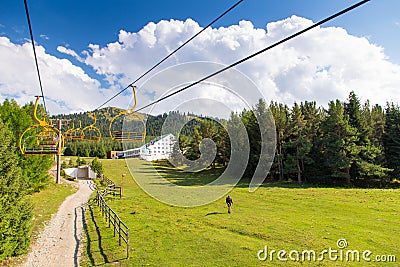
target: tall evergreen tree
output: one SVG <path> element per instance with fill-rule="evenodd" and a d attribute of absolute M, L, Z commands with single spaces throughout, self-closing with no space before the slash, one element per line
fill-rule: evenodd
<path fill-rule="evenodd" d="M 230 157 L 230 141 L 229 136 L 226 130 L 227 125 L 227 121 L 222 121 L 218 128 L 217 133 L 214 138 L 217 148 L 217 153 L 215 161 L 220 165 L 224 167 L 226 166 L 229 161 Z"/>
<path fill-rule="evenodd" d="M 370 121 L 371 126 L 372 130 L 371 135 L 371 140 L 374 145 L 378 147 L 383 151 L 383 139 L 385 123 L 385 113 L 383 108 L 379 105 L 374 105 L 371 110 Z"/>
<path fill-rule="evenodd" d="M 274 164 L 272 166 L 271 171 L 272 177 L 277 176 L 279 180 L 284 180 L 284 144 L 287 137 L 288 130 L 289 124 L 289 118 L 290 114 L 289 109 L 287 105 L 279 104 L 276 102 L 272 102 L 269 107 L 270 110 L 273 116 L 275 121 L 276 133 L 276 151 L 274 160 Z"/>
<path fill-rule="evenodd" d="M 392 178 L 399 179 L 400 175 L 400 110 L 399 106 L 392 103 L 388 104 L 386 110 L 386 119 L 384 129 L 383 142 L 385 154 L 386 163 L 386 167 L 393 169 L 391 174 Z"/>
<path fill-rule="evenodd" d="M 320 126 L 324 116 L 323 110 L 322 110 L 316 106 L 316 102 L 310 102 L 306 101 L 303 103 L 301 103 L 300 108 L 306 122 L 303 131 L 305 139 L 304 142 L 306 142 L 309 147 L 310 151 L 309 152 L 302 162 L 303 178 L 305 182 L 309 181 L 313 182 L 318 180 L 319 176 L 324 172 L 323 163 L 323 158 L 320 149 L 319 150 L 318 138 Z"/>
<path fill-rule="evenodd" d="M 358 141 L 355 128 L 350 125 L 349 120 L 344 111 L 344 105 L 338 100 L 329 102 L 329 108 L 327 112 L 327 116 L 321 125 L 321 142 L 323 154 L 325 162 L 324 162 L 329 174 L 330 178 L 337 179 L 340 181 L 345 181 L 347 185 L 351 184 L 350 168 L 355 161 L 359 151 L 358 147 L 356 143 Z"/>
<path fill-rule="evenodd" d="M 285 173 L 290 174 L 295 174 L 297 179 L 298 183 L 303 183 L 302 175 L 304 166 L 304 162 L 307 156 L 310 151 L 312 143 L 307 142 L 307 133 L 305 127 L 307 123 L 300 107 L 297 103 L 295 103 L 290 115 L 290 119 L 288 127 L 288 138 L 284 145 L 286 151 L 285 164 Z"/>
<path fill-rule="evenodd" d="M 345 109 L 346 113 L 349 118 L 349 123 L 356 131 L 358 151 L 359 151 L 355 161 L 352 164 L 350 172 L 353 180 L 363 180 L 363 184 L 369 183 L 373 180 L 377 180 L 380 182 L 386 175 L 388 169 L 381 166 L 379 162 L 379 157 L 382 153 L 381 149 L 370 140 L 373 139 L 372 133 L 373 131 L 371 119 L 371 112 L 368 102 L 362 107 L 360 101 L 354 92 L 350 92 L 348 101 L 345 105 Z"/>
<path fill-rule="evenodd" d="M 18 158 L 16 155 L 16 150 L 11 132 L 6 127 L 0 119 L 0 122 L 0 154 L 1 160 L 0 165 L 0 263 L 7 257 L 19 255 L 26 252 L 29 247 L 30 241 L 29 236 L 31 228 L 32 216 L 32 206 L 28 200 L 23 197 L 27 194 L 26 185 L 22 177 L 20 168 L 18 166 Z"/>
<path fill-rule="evenodd" d="M 260 128 L 257 120 L 253 110 L 248 110 L 244 109 L 241 114 L 241 119 L 246 128 L 247 134 L 249 139 L 250 151 L 248 163 L 244 175 L 247 177 L 252 177 L 257 166 L 259 160 L 261 149 L 261 137 Z"/>

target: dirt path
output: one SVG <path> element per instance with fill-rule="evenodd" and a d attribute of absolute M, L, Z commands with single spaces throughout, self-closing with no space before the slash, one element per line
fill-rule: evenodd
<path fill-rule="evenodd" d="M 26 261 L 22 266 L 27 267 L 58 266 L 63 266 L 68 267 L 75 266 L 79 266 L 79 249 L 82 239 L 82 230 L 84 219 L 83 206 L 88 200 L 94 188 L 91 180 L 79 180 L 79 188 L 77 192 L 67 197 L 65 201 L 61 204 L 57 213 L 52 218 L 39 237 L 32 246 Z"/>

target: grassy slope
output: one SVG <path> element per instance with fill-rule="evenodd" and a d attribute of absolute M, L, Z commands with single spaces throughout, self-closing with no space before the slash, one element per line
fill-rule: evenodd
<path fill-rule="evenodd" d="M 63 184 L 57 185 L 52 181 L 46 189 L 40 192 L 34 194 L 30 196 L 31 199 L 34 206 L 34 212 L 33 210 L 34 218 L 34 222 L 32 235 L 35 239 L 37 236 L 44 227 L 45 223 L 51 219 L 51 215 L 56 213 L 59 207 L 66 197 L 76 192 L 76 190 L 72 185 Z"/>
<path fill-rule="evenodd" d="M 223 199 L 205 206 L 194 208 L 183 208 L 173 207 L 159 202 L 149 196 L 138 187 L 132 178 L 123 160 L 103 160 L 107 176 L 118 184 L 121 183 L 121 173 L 125 172 L 125 196 L 121 199 L 109 198 L 108 202 L 131 229 L 131 259 L 125 259 L 125 246 L 118 247 L 118 240 L 112 237 L 112 230 L 108 228 L 95 205 L 92 211 L 92 215 L 88 212 L 87 244 L 85 250 L 86 257 L 83 261 L 83 266 L 100 265 L 112 265 L 118 261 L 123 266 L 360 266 L 360 264 L 329 261 L 306 263 L 270 261 L 261 262 L 256 258 L 257 251 L 268 245 L 269 249 L 299 250 L 312 249 L 319 251 L 331 247 L 336 250 L 336 241 L 340 238 L 346 238 L 349 245 L 347 249 L 370 250 L 376 254 L 388 254 L 397 256 L 397 265 L 400 259 L 400 229 L 398 225 L 400 217 L 400 190 L 375 190 L 324 188 L 289 188 L 274 186 L 259 188 L 255 193 L 251 193 L 243 186 L 235 188 L 230 194 L 234 201 L 233 214 L 227 214 Z M 396 265 L 371 263 L 367 266 L 396 266 Z M 143 163 L 137 160 L 131 162 L 139 169 Z M 171 175 L 176 179 L 176 172 Z"/>

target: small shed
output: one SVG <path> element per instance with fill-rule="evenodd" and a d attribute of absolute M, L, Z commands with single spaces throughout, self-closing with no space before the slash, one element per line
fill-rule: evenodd
<path fill-rule="evenodd" d="M 110 159 L 118 159 L 118 155 L 124 152 L 122 151 L 108 151 L 107 154 L 107 158 Z"/>
<path fill-rule="evenodd" d="M 89 165 L 83 165 L 85 166 L 80 166 L 76 168 L 68 168 L 64 169 L 65 174 L 73 178 L 78 179 L 91 179 L 96 178 L 96 173 L 91 170 Z"/>

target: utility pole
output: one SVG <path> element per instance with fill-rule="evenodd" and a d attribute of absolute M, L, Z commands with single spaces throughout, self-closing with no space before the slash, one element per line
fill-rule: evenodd
<path fill-rule="evenodd" d="M 61 163 L 62 143 L 62 132 L 61 134 L 62 121 L 63 120 L 59 119 L 57 121 L 57 127 L 59 131 L 58 138 L 58 145 L 57 162 L 57 167 L 56 180 L 56 184 L 60 184 Z"/>
<path fill-rule="evenodd" d="M 56 179 L 56 184 L 60 184 L 61 179 L 61 158 L 63 141 L 62 130 L 62 126 L 64 125 L 68 125 L 70 120 L 64 119 L 55 119 L 57 120 L 51 119 L 51 124 L 54 126 L 55 123 L 59 132 L 58 135 L 58 146 L 57 151 L 58 151 L 56 155 L 57 159 L 56 160 L 57 164 Z"/>

